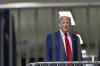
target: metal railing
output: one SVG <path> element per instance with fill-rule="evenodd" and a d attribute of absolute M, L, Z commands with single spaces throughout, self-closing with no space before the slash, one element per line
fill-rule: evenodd
<path fill-rule="evenodd" d="M 96 64 L 96 65 L 100 64 L 100 61 L 74 61 L 68 62 L 62 61 L 60 62 L 36 62 L 27 64 L 26 66 L 39 66 L 37 65 L 42 66 L 51 66 L 49 65 L 53 66 L 51 65 L 53 64 L 57 66 L 63 66 L 60 64 L 63 64 L 65 66 L 68 64 L 74 64 L 72 65 L 78 64 Z M 90 65 L 90 66 L 91 66 L 92 65 Z"/>

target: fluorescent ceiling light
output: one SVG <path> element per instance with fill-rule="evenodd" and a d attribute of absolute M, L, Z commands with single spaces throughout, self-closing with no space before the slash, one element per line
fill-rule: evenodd
<path fill-rule="evenodd" d="M 80 35 L 79 34 L 75 34 L 79 37 L 80 41 L 80 44 L 83 44 L 83 41 Z"/>
<path fill-rule="evenodd" d="M 72 15 L 70 11 L 59 11 L 59 17 L 63 16 L 67 16 L 71 18 L 71 25 L 75 25 L 75 22 Z"/>

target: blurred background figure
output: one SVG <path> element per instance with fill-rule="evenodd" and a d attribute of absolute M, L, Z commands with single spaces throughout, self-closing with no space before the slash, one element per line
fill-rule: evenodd
<path fill-rule="evenodd" d="M 1 63 L 0 61 L 1 66 L 3 65 L 4 66 L 8 66 L 13 65 L 11 66 L 16 66 L 16 43 L 15 38 L 14 25 L 14 19 L 11 14 L 9 9 L 3 9 L 5 10 L 1 10 L 0 13 L 0 40 L 1 38 L 0 43 L 0 50 L 1 48 L 0 53 L 0 59 Z M 12 22 L 10 22 L 11 19 Z M 10 63 L 11 61 L 11 65 Z"/>

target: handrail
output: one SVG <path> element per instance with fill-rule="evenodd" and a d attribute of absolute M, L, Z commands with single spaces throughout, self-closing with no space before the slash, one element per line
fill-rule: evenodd
<path fill-rule="evenodd" d="M 60 62 L 36 62 L 27 64 L 26 66 L 32 65 L 33 66 L 36 64 L 70 64 L 68 63 L 75 64 L 100 64 L 100 61 L 70 61 L 64 62 L 66 61 L 62 61 Z"/>
<path fill-rule="evenodd" d="M 52 7 L 50 8 L 59 7 L 97 7 L 98 6 L 99 7 L 100 6 L 100 2 L 80 2 L 66 3 L 46 3 L 32 2 L 24 2 L 22 3 L 12 3 L 0 4 L 0 9 L 14 9 L 18 8 L 16 9 L 21 8 L 49 8 Z"/>

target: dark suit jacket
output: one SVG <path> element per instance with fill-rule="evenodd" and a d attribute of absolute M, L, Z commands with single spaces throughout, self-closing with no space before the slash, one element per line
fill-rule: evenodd
<path fill-rule="evenodd" d="M 56 31 L 58 32 L 52 33 L 47 35 L 46 42 L 46 61 L 67 61 L 66 57 L 65 52 L 63 41 L 61 36 L 60 31 Z M 81 50 L 79 45 L 80 45 L 79 39 L 75 34 L 71 34 L 70 32 L 70 34 L 72 41 L 72 46 L 73 56 L 72 61 L 77 61 L 80 60 L 78 61 L 82 60 Z"/>

